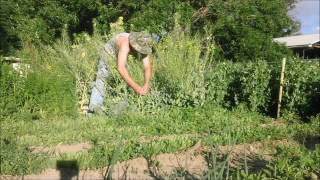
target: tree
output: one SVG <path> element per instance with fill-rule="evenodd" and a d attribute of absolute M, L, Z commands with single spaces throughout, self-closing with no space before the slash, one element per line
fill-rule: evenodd
<path fill-rule="evenodd" d="M 298 27 L 297 23 L 287 14 L 288 10 L 294 1 L 282 0 L 244 0 L 240 1 L 230 0 L 209 0 L 205 8 L 200 9 L 196 15 L 195 23 L 202 24 L 207 24 L 211 25 L 212 33 L 214 35 L 216 44 L 220 47 L 220 53 L 219 54 L 228 59 L 235 61 L 241 61 L 263 59 L 270 61 L 277 58 L 278 52 L 281 48 L 281 47 L 272 42 L 272 38 L 275 37 L 285 36 L 297 31 Z"/>
<path fill-rule="evenodd" d="M 178 12 L 181 16 L 181 22 L 185 24 L 190 23 L 190 19 L 193 13 L 196 9 L 188 1 L 166 0 L 140 0 L 136 1 L 122 0 L 112 0 L 100 7 L 99 16 L 97 17 L 99 24 L 99 29 L 103 32 L 108 32 L 110 27 L 106 23 L 115 22 L 119 16 L 123 17 L 125 22 L 125 29 L 128 31 L 139 31 L 146 30 L 152 32 L 160 33 L 164 31 L 169 31 L 173 28 L 174 24 L 174 14 Z"/>
<path fill-rule="evenodd" d="M 15 49 L 19 48 L 21 44 L 16 31 L 15 31 L 17 24 L 15 20 L 15 16 L 16 12 L 13 2 L 8 0 L 2 0 L 4 1 L 0 1 L 0 38 L 1 36 L 0 45 L 0 54 L 6 54 L 10 53 Z"/>

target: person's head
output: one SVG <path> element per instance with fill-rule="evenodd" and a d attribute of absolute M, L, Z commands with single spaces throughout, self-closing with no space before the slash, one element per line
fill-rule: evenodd
<path fill-rule="evenodd" d="M 129 36 L 129 43 L 132 48 L 137 52 L 143 55 L 148 55 L 152 53 L 152 44 L 153 42 L 152 37 L 149 33 L 145 32 L 131 32 Z"/>

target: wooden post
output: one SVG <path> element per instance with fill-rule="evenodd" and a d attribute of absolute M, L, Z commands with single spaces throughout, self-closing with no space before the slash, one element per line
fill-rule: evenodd
<path fill-rule="evenodd" d="M 277 113 L 276 118 L 278 119 L 280 116 L 280 111 L 282 98 L 283 86 L 284 76 L 285 68 L 286 58 L 283 58 L 282 63 L 281 71 L 280 82 L 279 93 L 278 100 Z"/>

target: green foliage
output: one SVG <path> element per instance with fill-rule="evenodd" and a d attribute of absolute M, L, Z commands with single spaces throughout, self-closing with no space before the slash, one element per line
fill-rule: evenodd
<path fill-rule="evenodd" d="M 206 99 L 212 103 L 228 107 L 236 107 L 240 105 L 245 105 L 245 107 L 253 111 L 266 112 L 270 114 L 274 111 L 278 96 L 280 71 L 280 63 L 267 63 L 263 61 L 257 62 L 243 63 L 221 62 L 217 63 L 207 71 L 206 75 L 207 89 Z M 288 59 L 285 74 L 285 81 L 282 108 L 290 112 L 295 112 L 300 116 L 306 118 L 319 113 L 319 75 L 319 64 L 312 62 L 305 62 L 298 59 Z"/>
<path fill-rule="evenodd" d="M 50 67 L 48 64 L 37 62 L 28 62 L 31 64 L 20 64 L 26 67 L 20 70 L 15 70 L 8 65 L 1 63 L 1 69 L 0 84 L 1 88 L 0 97 L 0 106 L 2 111 L 2 115 L 6 116 L 10 116 L 13 118 L 22 116 L 31 117 L 28 119 L 38 119 L 39 117 L 45 117 L 57 115 L 75 115 L 76 106 L 76 101 L 74 79 L 67 74 L 58 69 L 53 72 L 51 71 L 52 63 Z M 40 51 L 36 51 L 41 55 L 45 55 Z"/>
<path fill-rule="evenodd" d="M 30 149 L 27 147 L 18 143 L 16 137 L 16 131 L 14 134 L 14 130 L 8 131 L 7 127 L 1 127 L 0 145 L 1 147 L 0 152 L 1 156 L 0 157 L 1 174 L 10 175 L 8 174 L 20 175 L 29 174 L 33 172 L 39 172 L 45 168 L 46 164 L 47 156 L 44 154 L 37 154 L 31 153 Z M 1 123 L 4 120 L 0 119 Z"/>
<path fill-rule="evenodd" d="M 285 50 L 272 42 L 272 38 L 281 36 L 288 35 L 297 30 L 291 17 L 286 14 L 289 8 L 288 2 L 285 0 L 275 0 L 271 1 L 265 0 L 247 0 L 240 3 L 236 1 L 213 0 L 215 1 L 209 1 L 206 8 L 200 9 L 197 15 L 197 23 L 209 25 L 212 29 L 212 34 L 214 34 L 216 43 L 220 48 L 219 55 L 234 61 L 255 61 L 259 59 L 274 61 L 279 58 L 280 52 L 285 52 Z"/>
<path fill-rule="evenodd" d="M 160 33 L 165 33 L 162 31 L 169 31 L 173 29 L 175 20 L 174 17 L 175 14 L 180 14 L 182 18 L 180 23 L 184 25 L 190 24 L 190 20 L 194 11 L 194 9 L 189 3 L 185 2 L 180 2 L 168 0 L 151 0 L 148 4 L 143 6 L 142 10 L 140 10 L 144 13 L 138 12 L 134 13 L 128 22 L 131 31 L 141 31 L 146 29 L 151 32 Z"/>
<path fill-rule="evenodd" d="M 93 18 L 97 16 L 98 10 L 98 3 L 85 0 L 70 1 L 50 0 L 20 0 L 8 1 L 1 1 L 0 16 L 0 35 L 4 38 L 1 42 L 0 51 L 1 54 L 12 53 L 12 49 L 21 48 L 20 41 L 24 43 L 29 42 L 39 45 L 43 43 L 52 43 L 56 38 L 60 37 L 64 27 L 68 25 L 68 30 L 70 35 L 84 31 L 89 33 L 93 33 Z"/>
<path fill-rule="evenodd" d="M 170 104 L 171 104 L 183 107 L 192 106 L 198 106 L 203 104 L 205 100 L 205 85 L 204 76 L 206 64 L 207 62 L 200 57 L 201 53 L 200 40 L 197 36 L 191 37 L 188 33 L 180 32 L 176 30 L 165 39 L 163 41 L 157 48 L 157 56 L 154 61 L 155 71 L 154 77 L 156 82 L 154 84 L 157 89 L 161 90 L 161 94 L 165 94 L 165 96 L 171 96 Z"/>
<path fill-rule="evenodd" d="M 320 173 L 319 169 L 320 165 L 319 161 L 320 155 L 320 150 L 319 146 L 313 151 L 309 151 L 305 149 L 293 147 L 280 146 L 277 148 L 277 152 L 274 159 L 269 166 L 269 171 L 267 171 L 269 176 L 279 179 L 290 179 L 294 177 L 296 179 L 313 179 L 318 176 L 319 178 Z"/>
<path fill-rule="evenodd" d="M 18 37 L 18 33 L 15 30 L 16 26 L 16 22 L 15 15 L 17 13 L 13 2 L 8 0 L 3 0 L 1 1 L 0 2 L 0 35 L 1 39 L 0 44 L 0 54 L 8 54 L 20 47 L 20 43 L 21 43 Z"/>
<path fill-rule="evenodd" d="M 181 107 L 200 106 L 204 104 L 205 100 L 205 85 L 204 76 L 206 64 L 207 62 L 200 58 L 201 53 L 200 40 L 197 36 L 192 37 L 186 32 L 181 31 L 177 29 L 168 35 L 156 48 L 156 54 L 153 60 L 153 69 L 154 73 L 152 83 L 150 95 L 143 97 L 138 96 L 130 89 L 127 86 L 120 76 L 116 69 L 116 60 L 109 57 L 108 65 L 110 66 L 111 76 L 108 80 L 107 87 L 108 96 L 105 98 L 108 111 L 111 112 L 121 104 L 128 104 L 130 108 L 134 111 L 138 110 L 142 112 L 154 112 L 169 105 Z M 127 67 L 130 73 L 139 83 L 143 83 L 143 72 L 141 60 L 131 56 L 129 58 Z"/>
<path fill-rule="evenodd" d="M 1 140 L 1 173 L 4 174 L 9 174 L 20 175 L 29 174 L 32 172 L 38 172 L 46 167 L 46 164 L 43 163 L 45 159 L 44 155 L 37 154 L 33 154 L 26 148 L 28 147 L 22 147 L 18 145 L 13 142 L 3 142 L 6 140 Z"/>
<path fill-rule="evenodd" d="M 295 112 L 299 115 L 305 117 L 309 117 L 320 113 L 320 75 L 319 77 L 320 71 L 319 64 L 314 62 L 304 62 L 297 59 L 289 60 L 286 67 L 285 77 L 284 88 L 284 97 L 283 102 L 284 106 L 289 110 L 287 111 Z"/>
<path fill-rule="evenodd" d="M 223 108 L 210 105 L 206 105 L 196 108 L 187 108 L 173 107 L 154 114 L 134 112 L 123 113 L 113 117 L 107 116 L 95 116 L 88 119 L 87 117 L 72 118 L 64 117 L 55 117 L 50 121 L 40 120 L 32 121 L 22 120 L 18 121 L 14 119 L 6 118 L 1 122 L 1 138 L 5 138 L 11 142 L 16 142 L 16 146 L 3 146 L 7 154 L 11 151 L 12 155 L 6 155 L 6 162 L 15 162 L 15 154 L 21 155 L 21 158 L 34 157 L 30 161 L 28 173 L 37 171 L 48 166 L 52 160 L 56 161 L 57 159 L 74 160 L 78 161 L 80 169 L 88 169 L 104 167 L 111 164 L 116 161 L 121 161 L 143 156 L 147 158 L 151 158 L 160 153 L 182 151 L 189 148 L 199 141 L 205 146 L 212 146 L 248 143 L 259 141 L 282 139 L 289 139 L 301 134 L 317 134 L 319 130 L 315 120 L 314 124 L 289 124 L 286 128 L 274 126 L 267 127 L 261 127 L 262 123 L 267 124 L 272 123 L 272 119 L 261 115 L 255 112 L 250 112 L 241 110 L 229 111 Z M 50 158 L 37 154 L 31 154 L 27 147 L 54 147 L 59 144 L 75 144 L 85 142 L 90 142 L 94 145 L 90 150 L 82 152 L 61 154 Z M 211 171 L 210 177 L 218 176 L 220 170 L 226 172 L 218 156 L 211 156 L 210 163 L 210 167 L 213 168 L 213 161 L 216 160 L 215 171 Z M 25 164 L 16 163 L 15 166 L 17 170 L 9 169 L 9 165 L 5 164 L 4 168 L 8 168 L 6 174 L 15 174 L 24 170 Z M 40 163 L 34 164 L 41 157 L 46 158 Z M 119 153 L 118 157 L 114 160 L 115 153 Z M 20 147 L 25 150 L 20 154 Z M 7 136 L 10 132 L 13 136 Z"/>
<path fill-rule="evenodd" d="M 108 63 L 110 67 L 111 75 L 107 83 L 106 109 L 109 114 L 118 114 L 124 111 L 133 112 L 143 112 L 156 113 L 163 108 L 175 106 L 180 107 L 194 107 L 201 106 L 206 103 L 210 103 L 230 108 L 244 107 L 252 111 L 259 111 L 270 115 L 274 110 L 278 95 L 280 63 L 268 63 L 264 61 L 241 63 L 236 63 L 225 61 L 217 62 L 205 60 L 208 56 L 202 54 L 201 42 L 198 36 L 191 36 L 189 32 L 177 28 L 158 44 L 153 61 L 153 76 L 151 92 L 148 96 L 137 96 L 125 83 L 116 70 L 116 60 L 110 58 Z M 24 112 L 30 112 L 30 118 L 37 118 L 40 112 L 59 112 L 66 108 L 75 112 L 77 100 L 81 109 L 88 104 L 90 85 L 94 78 L 99 50 L 103 43 L 102 37 L 98 35 L 90 37 L 85 33 L 74 38 L 75 43 L 71 44 L 66 35 L 59 41 L 52 46 L 44 46 L 38 50 L 30 45 L 29 50 L 27 46 L 20 54 L 31 63 L 31 70 L 29 75 L 22 77 L 12 71 L 2 76 L 2 82 L 4 87 L 8 86 L 6 90 L 2 92 L 4 110 L 9 114 L 18 111 L 14 109 L 24 108 Z M 303 62 L 297 59 L 288 59 L 285 80 L 286 80 L 282 108 L 288 112 L 293 112 L 305 118 L 315 115 L 319 113 L 319 77 L 318 79 L 319 69 L 316 63 Z M 140 60 L 130 55 L 128 62 L 128 69 L 130 73 L 139 83 L 143 83 L 143 69 Z M 121 20 L 113 25 L 115 33 L 122 25 Z M 16 95 L 9 97 L 5 96 L 15 88 Z M 62 99 L 66 107 L 56 107 Z M 8 84 L 10 78 L 15 79 L 13 85 Z M 3 66 L 4 70 L 9 71 L 8 66 Z M 62 86 L 66 81 L 68 85 Z M 67 94 L 70 99 L 65 99 Z M 52 68 L 56 71 L 51 72 Z"/>
<path fill-rule="evenodd" d="M 17 29 L 19 33 L 19 37 L 24 41 L 28 41 L 34 43 L 51 43 L 55 38 L 59 36 L 64 25 L 64 24 L 68 24 L 75 20 L 75 14 L 69 11 L 63 7 L 64 5 L 62 1 L 46 1 L 48 0 L 38 1 L 16 0 L 16 6 L 17 12 L 16 17 L 17 25 Z"/>
<path fill-rule="evenodd" d="M 189 23 L 193 13 L 195 10 L 193 6 L 188 1 L 184 2 L 177 1 L 163 0 L 141 0 L 133 2 L 126 0 L 114 0 L 101 5 L 99 9 L 100 14 L 97 18 L 98 25 L 98 29 L 102 32 L 109 32 L 110 28 L 108 23 L 116 21 L 119 16 L 124 17 L 125 22 L 125 29 L 128 31 L 140 31 L 145 30 L 156 33 L 163 34 L 173 29 L 174 25 L 174 14 L 177 13 L 181 14 L 183 18 L 181 21 L 183 25 Z"/>
<path fill-rule="evenodd" d="M 21 39 L 24 44 L 26 41 L 38 44 L 45 43 L 52 43 L 56 38 L 61 36 L 64 26 L 68 26 L 68 33 L 72 37 L 73 33 L 80 33 L 84 31 L 92 35 L 95 27 L 97 32 L 104 34 L 109 33 L 111 28 L 110 23 L 115 22 L 119 16 L 124 17 L 124 25 L 126 31 L 138 31 L 145 30 L 163 35 L 172 30 L 175 24 L 174 15 L 178 13 L 181 17 L 180 22 L 183 28 L 191 24 L 192 32 L 203 32 L 204 27 L 211 27 L 211 33 L 215 35 L 214 41 L 218 44 L 222 51 L 218 54 L 234 61 L 245 61 L 249 60 L 253 61 L 257 58 L 268 60 L 273 60 L 286 50 L 278 46 L 273 43 L 271 38 L 290 34 L 296 31 L 297 27 L 296 23 L 287 14 L 288 9 L 292 6 L 293 0 L 276 0 L 268 1 L 248 0 L 241 3 L 234 1 L 224 1 L 220 0 L 208 1 L 199 1 L 141 0 L 133 2 L 126 0 L 98 1 L 78 0 L 74 1 L 46 0 L 15 0 L 13 1 L 1 1 L 0 17 L 0 32 L 4 39 L 1 46 L 2 53 L 10 52 L 13 49 L 20 47 L 19 42 Z"/>
<path fill-rule="evenodd" d="M 311 118 L 311 124 L 289 124 L 287 128 L 259 126 L 263 122 L 272 120 L 257 113 L 261 112 L 269 114 L 274 107 L 277 97 L 279 85 L 280 57 L 287 53 L 287 49 L 272 43 L 272 37 L 286 35 L 295 31 L 294 23 L 285 12 L 292 2 L 281 0 L 266 1 L 248 0 L 241 2 L 215 0 L 211 1 L 174 1 L 162 0 L 130 2 L 126 0 L 105 2 L 101 1 L 93 2 L 85 0 L 69 1 L 48 0 L 36 1 L 17 0 L 0 2 L 0 16 L 1 54 L 12 53 L 12 49 L 19 47 L 19 38 L 23 40 L 23 48 L 16 53 L 22 59 L 24 67 L 18 72 L 0 59 L 1 174 L 24 174 L 38 171 L 47 166 L 48 158 L 45 154 L 35 154 L 28 148 L 32 145 L 47 146 L 61 143 L 92 142 L 95 146 L 87 152 L 65 155 L 58 158 L 77 158 L 81 168 L 95 168 L 113 164 L 118 160 L 125 160 L 143 155 L 152 163 L 152 157 L 160 153 L 182 150 L 190 147 L 200 140 L 206 145 L 221 145 L 233 143 L 247 143 L 268 139 L 295 138 L 299 140 L 311 135 L 318 135 L 319 129 L 320 84 L 318 64 L 288 58 L 285 76 L 284 94 L 282 107 L 287 113 L 282 117 L 296 119 L 303 117 Z M 127 30 L 148 30 L 165 36 L 155 49 L 153 60 L 153 76 L 151 90 L 147 96 L 138 96 L 127 85 L 116 70 L 116 59 L 109 58 L 108 65 L 112 74 L 107 81 L 107 94 L 106 101 L 107 116 L 87 118 L 76 118 L 78 109 L 82 109 L 88 104 L 90 84 L 94 79 L 100 49 L 106 39 L 114 34 Z M 311 152 L 304 149 L 283 147 L 278 150 L 267 171 L 256 174 L 239 171 L 238 178 L 249 179 L 305 177 L 312 177 L 312 173 L 319 174 L 318 170 L 319 148 Z M 219 163 L 217 158 L 211 152 L 210 167 L 207 178 L 222 178 L 229 172 L 227 161 Z M 143 84 L 143 68 L 139 58 L 129 55 L 127 69 L 138 83 Z M 224 58 L 245 62 L 236 62 L 221 60 Z M 124 139 L 123 149 L 119 147 L 119 141 Z M 80 31 L 96 32 L 91 36 Z M 97 33 L 110 33 L 105 38 Z M 234 111 L 229 111 L 221 107 L 226 107 Z M 194 14 L 195 10 L 200 8 L 199 12 Z M 141 137 L 147 139 L 143 143 Z M 58 36 L 62 37 L 54 42 Z"/>
<path fill-rule="evenodd" d="M 66 34 L 58 41 L 51 47 L 50 45 L 44 49 L 48 54 L 47 54 L 49 58 L 47 60 L 49 65 L 51 65 L 62 70 L 61 74 L 62 73 L 68 74 L 74 81 L 73 86 L 73 92 L 77 99 L 79 103 L 79 108 L 81 109 L 88 104 L 88 97 L 92 82 L 94 78 L 96 71 L 96 66 L 99 55 L 100 48 L 102 47 L 102 41 L 99 36 L 90 37 L 88 34 L 84 33 L 74 37 L 74 44 L 68 39 Z"/>
<path fill-rule="evenodd" d="M 229 107 L 234 107 L 243 104 L 249 109 L 253 111 L 266 111 L 268 104 L 268 98 L 270 94 L 269 82 L 271 77 L 270 74 L 270 66 L 266 62 L 260 61 L 262 62 L 250 63 L 237 63 L 225 62 L 217 63 L 210 69 L 206 75 L 208 84 L 207 87 L 207 100 L 212 103 Z"/>

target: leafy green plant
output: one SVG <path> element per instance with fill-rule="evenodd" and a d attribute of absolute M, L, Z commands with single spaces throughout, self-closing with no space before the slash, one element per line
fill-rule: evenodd
<path fill-rule="evenodd" d="M 283 103 L 285 108 L 289 111 L 298 113 L 301 117 L 309 117 L 313 115 L 316 115 L 320 113 L 320 109 L 318 108 L 320 104 L 320 69 L 318 63 L 312 62 L 307 62 L 309 61 L 304 62 L 298 59 L 292 59 L 288 61 L 285 74 L 284 95 Z"/>
<path fill-rule="evenodd" d="M 1 132 L 0 143 L 1 147 L 0 152 L 1 156 L 0 157 L 1 162 L 0 164 L 1 170 L 1 174 L 12 175 L 23 175 L 28 174 L 34 172 L 39 172 L 44 169 L 47 165 L 47 160 L 48 158 L 46 154 L 42 153 L 36 154 L 32 153 L 30 149 L 27 147 L 18 143 L 16 138 L 14 132 L 9 132 L 7 131 L 3 132 L 4 129 L 1 126 Z"/>
<path fill-rule="evenodd" d="M 318 160 L 320 157 L 320 150 L 318 145 L 317 150 L 311 151 L 311 152 L 301 148 L 291 147 L 283 147 L 279 146 L 277 149 L 277 153 L 269 166 L 269 171 L 267 171 L 269 176 L 276 178 L 285 179 L 289 179 L 294 178 L 299 179 L 314 178 L 320 175 L 319 169 L 320 165 Z"/>
<path fill-rule="evenodd" d="M 45 51 L 47 51 L 50 58 L 47 60 L 49 65 L 51 65 L 62 70 L 62 73 L 69 74 L 74 80 L 74 92 L 76 95 L 78 102 L 78 109 L 84 109 L 88 105 L 89 101 L 89 93 L 91 89 L 91 84 L 94 79 L 96 71 L 96 66 L 98 61 L 100 48 L 102 47 L 102 41 L 100 36 L 95 36 L 91 37 L 87 34 L 82 34 L 75 37 L 74 43 L 71 43 L 65 31 L 63 38 L 55 43 L 53 47 L 46 47 Z"/>
<path fill-rule="evenodd" d="M 2 89 L 0 96 L 1 100 L 0 104 L 4 116 L 12 116 L 16 113 L 30 113 L 36 116 L 40 115 L 41 117 L 45 117 L 55 115 L 75 115 L 75 108 L 76 98 L 74 95 L 74 88 L 73 79 L 67 76 L 67 74 L 61 74 L 58 72 L 51 72 L 39 69 L 35 70 L 37 65 L 33 66 L 31 70 L 25 70 L 27 71 L 23 77 L 9 66 L 5 65 L 1 65 L 2 76 L 0 78 L 0 82 Z M 38 63 L 38 68 L 42 68 L 44 67 Z"/>

